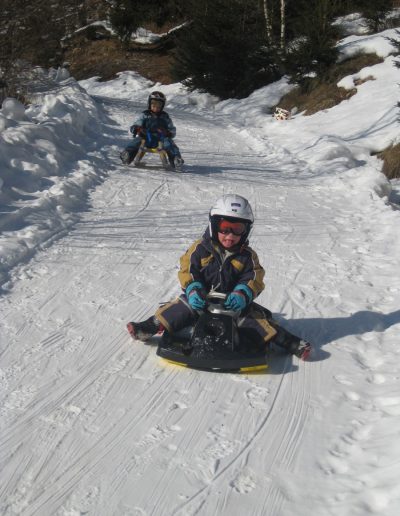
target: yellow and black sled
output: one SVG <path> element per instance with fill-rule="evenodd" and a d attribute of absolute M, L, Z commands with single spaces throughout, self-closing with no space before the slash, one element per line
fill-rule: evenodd
<path fill-rule="evenodd" d="M 239 334 L 237 323 L 238 312 L 226 310 L 223 306 L 226 294 L 213 293 L 206 310 L 201 314 L 194 327 L 189 327 L 171 335 L 165 331 L 158 346 L 157 355 L 170 362 L 192 368 L 216 371 L 254 372 L 267 369 L 265 343 L 257 345 L 243 339 Z"/>

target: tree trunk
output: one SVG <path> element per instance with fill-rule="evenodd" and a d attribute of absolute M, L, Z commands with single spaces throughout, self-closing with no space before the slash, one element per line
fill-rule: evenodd
<path fill-rule="evenodd" d="M 280 5 L 281 30 L 280 33 L 280 45 L 281 51 L 284 51 L 285 47 L 285 39 L 286 25 L 285 12 L 286 6 L 286 2 L 285 0 L 281 0 Z"/>
<path fill-rule="evenodd" d="M 266 29 L 267 42 L 270 46 L 272 42 L 272 14 L 269 9 L 268 4 L 268 0 L 263 0 L 263 5 Z"/>

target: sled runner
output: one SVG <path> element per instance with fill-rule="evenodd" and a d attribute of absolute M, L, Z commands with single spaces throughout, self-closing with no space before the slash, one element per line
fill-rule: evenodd
<path fill-rule="evenodd" d="M 246 340 L 239 333 L 237 324 L 238 312 L 226 310 L 223 306 L 226 295 L 215 292 L 209 295 L 207 308 L 200 316 L 194 327 L 187 327 L 172 335 L 165 331 L 157 350 L 157 355 L 173 363 L 194 368 L 219 371 L 249 372 L 267 369 L 265 343 L 257 345 Z"/>

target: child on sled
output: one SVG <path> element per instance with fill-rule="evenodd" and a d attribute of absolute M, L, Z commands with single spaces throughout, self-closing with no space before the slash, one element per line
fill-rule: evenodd
<path fill-rule="evenodd" d="M 179 150 L 173 139 L 176 135 L 176 129 L 168 113 L 163 110 L 166 102 L 166 97 L 162 92 L 154 91 L 148 96 L 148 109 L 143 112 L 130 128 L 130 131 L 134 137 L 133 141 L 121 152 L 120 157 L 124 164 L 130 164 L 134 159 L 141 145 L 142 139 L 146 137 L 147 133 L 151 134 L 153 139 L 155 134 L 157 138 L 162 140 L 163 146 L 168 156 L 169 162 L 172 168 L 179 167 L 184 163 Z"/>
<path fill-rule="evenodd" d="M 142 322 L 129 322 L 127 328 L 133 338 L 143 341 L 165 330 L 172 334 L 196 322 L 200 312 L 206 308 L 208 291 L 218 291 L 227 295 L 224 306 L 227 310 L 240 311 L 238 322 L 239 332 L 246 332 L 247 336 L 258 342 L 264 342 L 266 346 L 272 342 L 282 347 L 288 352 L 304 360 L 310 355 L 311 347 L 309 343 L 291 334 L 274 321 L 270 312 L 253 301 L 265 289 L 263 280 L 265 272 L 259 262 L 257 254 L 248 245 L 248 238 L 254 219 L 251 207 L 246 199 L 238 195 L 228 194 L 220 198 L 210 210 L 208 226 L 202 238 L 194 242 L 180 259 L 180 269 L 178 276 L 183 292 L 177 299 L 160 307 L 153 316 Z"/>

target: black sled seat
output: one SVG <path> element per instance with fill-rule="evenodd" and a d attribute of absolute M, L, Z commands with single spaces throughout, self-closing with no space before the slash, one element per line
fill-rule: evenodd
<path fill-rule="evenodd" d="M 257 346 L 239 336 L 237 325 L 237 313 L 224 309 L 222 305 L 225 298 L 224 294 L 213 293 L 206 311 L 201 314 L 194 327 L 185 328 L 179 332 L 172 335 L 165 332 L 157 349 L 157 355 L 173 363 L 193 368 L 220 371 L 230 371 L 249 372 L 267 369 L 265 344 Z"/>

